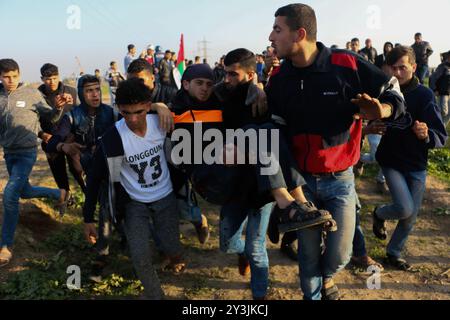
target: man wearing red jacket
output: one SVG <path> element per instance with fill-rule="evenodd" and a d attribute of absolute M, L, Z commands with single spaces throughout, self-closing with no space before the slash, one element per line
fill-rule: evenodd
<path fill-rule="evenodd" d="M 338 231 L 328 235 L 325 242 L 325 250 L 322 250 L 322 232 L 321 228 L 298 230 L 301 286 L 305 299 L 313 300 L 339 298 L 338 290 L 332 279 L 334 275 L 346 265 L 350 259 L 355 228 L 355 186 L 352 168 L 360 158 L 361 120 L 354 120 L 362 117 L 369 120 L 389 118 L 388 123 L 403 115 L 405 106 L 397 81 L 387 77 L 374 66 L 357 55 L 344 50 L 330 49 L 316 40 L 317 24 L 314 10 L 305 4 L 292 4 L 281 8 L 275 14 L 275 22 L 269 39 L 275 49 L 277 56 L 285 61 L 277 72 L 273 73 L 267 89 L 268 104 L 272 114 L 272 119 L 285 130 L 298 168 L 306 180 L 305 195 L 321 209 L 329 210 L 338 224 Z"/>

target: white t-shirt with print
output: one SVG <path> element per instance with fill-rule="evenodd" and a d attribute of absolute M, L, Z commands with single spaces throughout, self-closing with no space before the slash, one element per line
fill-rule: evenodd
<path fill-rule="evenodd" d="M 169 195 L 173 190 L 168 167 L 164 151 L 164 145 L 166 134 L 159 128 L 159 119 L 157 115 L 147 115 L 147 131 L 145 137 L 140 137 L 133 133 L 128 127 L 124 119 L 116 123 L 116 127 L 121 137 L 125 153 L 125 158 L 122 164 L 120 180 L 121 184 L 133 200 L 143 203 L 149 203 L 157 201 Z"/>

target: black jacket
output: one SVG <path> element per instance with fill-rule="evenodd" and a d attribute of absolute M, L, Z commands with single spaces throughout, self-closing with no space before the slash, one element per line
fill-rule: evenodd
<path fill-rule="evenodd" d="M 406 128 L 388 128 L 387 132 L 383 137 L 378 148 L 376 156 L 377 162 L 382 166 L 392 168 L 402 172 L 413 172 L 426 170 L 428 161 L 428 150 L 445 146 L 447 137 L 447 133 L 434 98 L 433 92 L 429 89 L 419 83 L 418 79 L 414 78 L 407 86 L 402 87 L 402 91 L 405 96 L 407 108 L 407 112 L 411 115 L 412 121 L 411 125 Z M 426 141 L 419 140 L 411 128 L 416 121 L 425 122 L 429 128 L 429 139 Z"/>
<path fill-rule="evenodd" d="M 362 129 L 362 121 L 354 121 L 354 115 L 359 112 L 358 107 L 350 101 L 359 94 L 366 93 L 384 103 L 390 104 L 393 108 L 393 119 L 402 115 L 405 109 L 404 102 L 397 80 L 388 78 L 383 72 L 360 56 L 345 50 L 332 50 L 326 47 L 321 43 L 317 43 L 319 53 L 314 63 L 310 67 L 301 69 L 294 67 L 290 60 L 286 60 L 272 77 L 266 89 L 269 107 L 271 111 L 273 120 L 278 124 L 286 127 L 293 153 L 300 170 L 311 173 L 325 173 L 345 170 L 357 163 L 360 157 L 360 145 Z"/>

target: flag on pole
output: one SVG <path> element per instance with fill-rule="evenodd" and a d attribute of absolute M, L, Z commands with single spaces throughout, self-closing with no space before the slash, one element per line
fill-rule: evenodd
<path fill-rule="evenodd" d="M 178 53 L 176 68 L 173 71 L 173 75 L 178 89 L 181 89 L 181 82 L 182 76 L 186 68 L 185 62 L 184 47 L 184 35 L 182 34 L 181 33 L 180 46 Z"/>

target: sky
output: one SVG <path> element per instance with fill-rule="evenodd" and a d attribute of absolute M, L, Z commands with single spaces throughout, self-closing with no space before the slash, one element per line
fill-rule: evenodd
<path fill-rule="evenodd" d="M 200 41 L 207 40 L 208 60 L 212 65 L 222 55 L 238 47 L 244 47 L 260 54 L 269 44 L 268 37 L 272 29 L 275 11 L 280 7 L 292 2 L 277 0 L 135 0 L 131 1 L 115 0 L 0 0 L 0 58 L 13 58 L 19 63 L 23 80 L 30 82 L 40 81 L 39 68 L 49 62 L 57 65 L 63 78 L 80 72 L 77 56 L 85 73 L 93 73 L 98 67 L 104 74 L 109 66 L 110 61 L 117 61 L 122 70 L 127 44 L 135 44 L 139 53 L 150 44 L 162 46 L 164 50 L 178 51 L 181 32 L 184 34 L 186 58 L 192 59 L 197 55 L 203 56 Z M 429 41 L 435 52 L 430 61 L 430 66 L 437 66 L 440 61 L 439 53 L 450 50 L 450 39 L 445 31 L 450 11 L 450 0 L 352 0 L 348 1 L 328 0 L 303 0 L 315 9 L 318 20 L 318 40 L 329 46 L 336 43 L 341 49 L 352 37 L 359 37 L 363 47 L 365 38 L 371 38 L 376 49 L 381 53 L 384 41 L 412 45 L 415 32 L 421 32 L 425 41 Z"/>

